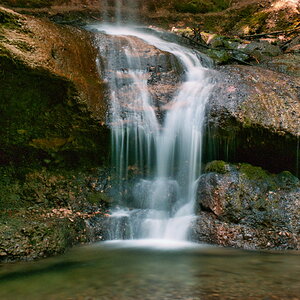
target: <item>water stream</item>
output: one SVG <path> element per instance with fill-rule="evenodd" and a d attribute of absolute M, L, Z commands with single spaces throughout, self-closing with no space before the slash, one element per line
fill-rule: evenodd
<path fill-rule="evenodd" d="M 41 300 L 91 299 L 96 300 L 130 300 L 134 299 L 153 300 L 173 300 L 177 299 L 210 300 L 220 299 L 225 300 L 237 299 L 244 300 L 276 299 L 284 300 L 299 299 L 300 292 L 299 279 L 300 273 L 299 256 L 294 252 L 277 253 L 275 254 L 197 245 L 181 248 L 167 248 L 158 250 L 148 245 L 144 247 L 138 247 L 123 241 L 119 242 L 102 243 L 73 249 L 64 255 L 35 262 L 0 265 L 0 299 L 11 300 Z"/>
<path fill-rule="evenodd" d="M 196 181 L 200 174 L 201 169 L 202 131 L 206 103 L 209 97 L 212 85 L 208 69 L 202 66 L 200 53 L 172 42 L 168 42 L 158 36 L 160 32 L 156 30 L 145 32 L 144 30 L 126 26 L 104 24 L 92 26 L 94 30 L 104 33 L 110 37 L 109 46 L 103 46 L 103 38 L 98 40 L 100 54 L 106 58 L 105 74 L 110 90 L 110 111 L 109 122 L 112 132 L 113 166 L 119 179 L 119 186 L 128 180 L 128 170 L 135 168 L 143 174 L 132 188 L 132 206 L 130 210 L 121 202 L 120 208 L 113 210 L 110 239 L 142 239 L 149 238 L 153 239 L 186 240 L 189 226 L 194 215 L 195 189 Z M 172 98 L 169 102 L 162 106 L 159 113 L 148 86 L 149 78 L 149 68 L 156 68 L 160 74 L 159 66 L 145 62 L 145 57 L 141 55 L 141 47 L 150 46 L 153 51 L 159 50 L 158 56 L 164 54 L 168 59 L 171 55 L 181 67 L 181 80 Z M 125 231 L 119 226 L 128 226 Z M 126 218 L 126 222 L 119 221 Z"/>

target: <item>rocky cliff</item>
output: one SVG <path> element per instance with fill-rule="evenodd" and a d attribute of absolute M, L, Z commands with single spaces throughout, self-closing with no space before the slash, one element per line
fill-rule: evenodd
<path fill-rule="evenodd" d="M 106 104 L 104 100 L 104 83 L 100 80 L 96 65 L 96 53 L 89 33 L 80 29 L 56 25 L 48 21 L 18 14 L 8 9 L 0 8 L 0 131 L 0 260 L 37 258 L 63 252 L 67 246 L 88 240 L 85 219 L 89 217 L 89 213 L 100 213 L 101 209 L 100 204 L 103 199 L 101 191 L 97 191 L 88 183 L 91 176 L 97 172 L 96 168 L 108 162 L 109 136 L 105 123 Z"/>

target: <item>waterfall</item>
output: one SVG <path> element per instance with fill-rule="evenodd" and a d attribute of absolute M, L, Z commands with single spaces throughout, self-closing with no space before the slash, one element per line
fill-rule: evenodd
<path fill-rule="evenodd" d="M 112 158 L 121 196 L 120 205 L 113 210 L 110 220 L 110 239 L 147 239 L 186 240 L 189 226 L 194 216 L 195 192 L 197 181 L 201 171 L 202 139 L 206 105 L 213 85 L 208 69 L 201 64 L 201 56 L 198 52 L 172 42 L 168 42 L 160 37 L 160 32 L 155 30 L 149 31 L 126 26 L 102 24 L 103 25 L 93 25 L 91 29 L 104 33 L 97 39 L 100 55 L 105 58 L 105 70 L 104 74 L 110 90 L 110 111 L 108 120 L 112 134 Z M 171 100 L 160 108 L 160 114 L 152 95 L 149 90 L 149 64 L 140 54 L 142 47 L 151 47 L 147 52 L 158 50 L 175 59 L 181 70 L 181 80 Z M 136 169 L 139 175 L 132 181 L 129 174 L 129 169 Z M 130 190 L 130 199 L 125 201 L 125 194 Z"/>
<path fill-rule="evenodd" d="M 116 24 L 125 23 L 129 23 L 137 20 L 136 10 L 137 10 L 138 5 L 138 1 L 134 0 L 102 0 L 100 4 L 101 4 L 102 18 L 104 22 L 108 22 L 112 21 Z"/>

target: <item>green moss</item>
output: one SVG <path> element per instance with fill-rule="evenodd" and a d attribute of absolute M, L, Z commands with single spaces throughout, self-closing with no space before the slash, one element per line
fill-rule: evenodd
<path fill-rule="evenodd" d="M 261 15 L 256 16 L 256 14 L 259 10 L 259 6 L 258 8 L 257 5 L 249 5 L 239 9 L 234 9 L 226 11 L 221 14 L 206 14 L 202 16 L 202 27 L 201 25 L 202 30 L 213 32 L 226 35 L 233 32 L 239 32 L 243 31 L 244 26 L 252 24 L 251 27 L 255 22 L 257 23 L 259 18 L 263 19 L 263 16 Z"/>
<path fill-rule="evenodd" d="M 87 197 L 87 201 L 92 204 L 97 204 L 102 203 L 109 204 L 113 201 L 112 200 L 108 195 L 103 192 L 91 192 L 93 193 L 89 193 L 89 195 Z"/>
<path fill-rule="evenodd" d="M 52 151 L 56 152 L 57 151 L 67 144 L 67 143 L 72 142 L 73 139 L 71 138 L 45 138 L 43 139 L 33 139 L 30 144 L 32 146 L 39 149 L 43 149 L 47 151 Z M 27 132 L 26 130 L 22 130 L 23 134 L 26 134 Z M 18 130 L 18 134 L 20 131 L 21 130 Z"/>
<path fill-rule="evenodd" d="M 249 164 L 239 164 L 238 167 L 239 171 L 247 177 L 248 179 L 253 180 L 265 180 L 271 177 L 273 175 L 268 172 L 260 167 L 256 167 Z"/>
<path fill-rule="evenodd" d="M 67 218 L 60 219 L 60 218 L 45 219 L 43 215 L 46 211 L 35 212 L 21 211 L 12 218 L 11 216 L 0 215 L 0 248 L 2 252 L 2 256 L 0 260 L 34 259 L 62 253 L 69 247 L 80 242 L 87 242 L 87 237 L 85 233 L 85 225 L 83 220 L 78 218 L 72 221 Z"/>
<path fill-rule="evenodd" d="M 228 164 L 223 161 L 217 160 L 210 162 L 206 165 L 205 170 L 205 172 L 214 172 L 222 174 L 224 174 L 230 171 L 229 166 Z"/>
<path fill-rule="evenodd" d="M 284 188 L 288 188 L 296 186 L 300 186 L 300 180 L 291 173 L 288 171 L 284 171 L 277 175 L 277 180 L 279 185 Z"/>
<path fill-rule="evenodd" d="M 246 27 L 248 27 L 246 34 L 247 33 L 255 33 L 264 31 L 267 19 L 268 19 L 269 13 L 261 11 L 260 11 L 253 14 L 249 14 L 249 15 L 241 20 L 236 26 L 236 28 L 240 28 L 242 29 Z"/>
<path fill-rule="evenodd" d="M 77 206 L 81 203 L 102 204 L 105 206 L 111 202 L 111 200 L 104 191 L 97 191 L 91 186 L 91 182 L 97 182 L 98 176 L 98 170 L 87 170 L 83 172 L 72 170 L 68 170 L 54 169 L 50 170 L 45 168 L 33 170 L 23 169 L 17 169 L 10 167 L 0 167 L 0 211 L 11 210 L 17 210 L 36 206 L 41 207 L 48 208 Z"/>
<path fill-rule="evenodd" d="M 14 45 L 19 49 L 24 52 L 32 52 L 34 49 L 34 47 L 23 41 L 16 41 L 12 42 L 8 42 L 12 45 Z"/>
<path fill-rule="evenodd" d="M 288 14 L 284 10 L 282 11 L 278 11 L 278 13 L 276 15 L 276 23 L 274 28 L 273 29 L 274 31 L 278 30 L 279 31 L 293 29 L 297 28 L 299 25 L 299 17 L 300 16 L 296 15 L 295 20 L 291 19 L 291 16 Z"/>
<path fill-rule="evenodd" d="M 217 50 L 209 49 L 206 53 L 209 57 L 213 59 L 216 63 L 222 65 L 220 64 L 225 64 L 229 62 L 232 58 L 232 57 L 228 51 L 224 50 Z"/>
<path fill-rule="evenodd" d="M 110 198 L 105 193 L 105 191 L 96 191 L 97 183 L 101 169 L 91 169 L 80 172 L 73 170 L 65 171 L 67 170 L 55 169 L 49 170 L 45 168 L 37 170 L 21 170 L 11 167 L 0 167 L 0 249 L 5 251 L 4 259 L 34 258 L 47 256 L 63 252 L 68 247 L 79 242 L 86 242 L 87 236 L 85 232 L 85 224 L 82 215 L 76 215 L 79 210 L 82 214 L 96 210 L 107 207 Z M 64 212 L 70 212 L 72 215 L 65 215 Z M 16 243 L 20 246 L 15 247 Z M 27 174 L 20 174 L 23 172 Z"/>
<path fill-rule="evenodd" d="M 262 167 L 272 173 L 279 173 L 286 169 L 298 177 L 296 166 L 297 158 L 297 139 L 288 135 L 284 136 L 273 133 L 266 129 L 256 126 L 241 126 L 234 118 L 226 119 L 226 124 L 221 122 L 218 124 L 218 128 L 214 127 L 213 123 L 205 129 L 204 140 L 205 145 L 203 155 L 203 161 L 207 163 L 214 160 L 223 160 L 232 163 L 236 163 L 243 162 Z"/>

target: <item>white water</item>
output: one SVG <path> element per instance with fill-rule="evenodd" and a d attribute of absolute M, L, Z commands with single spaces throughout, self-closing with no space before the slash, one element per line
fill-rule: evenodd
<path fill-rule="evenodd" d="M 195 193 L 196 181 L 200 174 L 201 167 L 202 137 L 205 108 L 212 86 L 208 70 L 201 65 L 198 53 L 189 49 L 174 43 L 167 42 L 155 35 L 124 26 L 106 25 L 97 25 L 92 28 L 102 32 L 112 37 L 114 41 L 108 49 L 101 48 L 101 40 L 99 44 L 100 53 L 104 51 L 107 58 L 107 67 L 106 77 L 111 91 L 110 124 L 112 132 L 112 144 L 114 165 L 119 178 L 120 185 L 128 179 L 128 169 L 133 168 L 143 170 L 144 176 L 133 186 L 133 194 L 135 209 L 118 208 L 113 212 L 110 239 L 145 239 L 186 240 L 189 226 L 194 216 Z M 175 56 L 182 66 L 184 71 L 184 79 L 172 101 L 165 105 L 165 116 L 161 125 L 155 112 L 156 108 L 147 87 L 146 68 L 138 52 L 140 45 L 136 38 L 163 51 L 167 52 Z M 121 70 L 118 62 L 123 65 Z"/>
<path fill-rule="evenodd" d="M 184 250 L 191 249 L 197 249 L 212 248 L 213 246 L 206 244 L 198 244 L 186 241 L 161 239 L 140 239 L 136 240 L 115 240 L 103 242 L 102 241 L 101 245 L 112 247 L 121 248 L 145 248 L 155 250 L 155 249 L 162 250 L 162 249 L 170 251 L 171 250 L 186 249 Z M 94 245 L 97 246 L 97 244 Z"/>
<path fill-rule="evenodd" d="M 102 0 L 100 4 L 102 13 L 102 18 L 104 22 L 109 22 L 113 21 L 116 24 L 118 24 L 126 22 L 127 24 L 137 19 L 137 17 L 135 14 L 138 4 L 135 0 Z"/>

